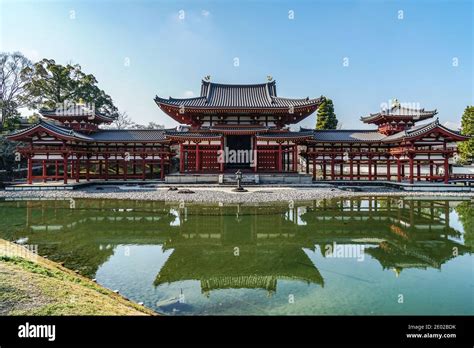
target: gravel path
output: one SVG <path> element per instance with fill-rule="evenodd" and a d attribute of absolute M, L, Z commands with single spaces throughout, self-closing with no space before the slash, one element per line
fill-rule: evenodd
<path fill-rule="evenodd" d="M 176 191 L 170 191 L 168 187 L 156 188 L 138 188 L 122 186 L 103 186 L 98 189 L 94 186 L 68 191 L 0 191 L 0 198 L 78 198 L 146 200 L 180 202 L 178 201 L 208 203 L 216 202 L 229 203 L 255 203 L 287 201 L 305 201 L 341 197 L 374 196 L 408 196 L 417 197 L 428 196 L 451 197 L 469 197 L 474 198 L 474 193 L 461 192 L 457 193 L 431 192 L 415 192 L 397 191 L 380 188 L 362 192 L 354 192 L 342 190 L 335 188 L 308 188 L 286 187 L 247 187 L 248 192 L 242 193 L 232 192 L 231 187 L 189 187 L 189 189 L 180 188 Z M 187 189 L 191 193 L 184 193 Z"/>

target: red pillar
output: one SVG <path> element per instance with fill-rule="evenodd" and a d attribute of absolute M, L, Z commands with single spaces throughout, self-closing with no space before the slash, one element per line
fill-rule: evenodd
<path fill-rule="evenodd" d="M 387 181 L 390 181 L 391 179 L 391 172 L 390 174 L 391 168 L 391 163 L 390 159 L 387 159 L 387 163 L 386 166 L 387 164 L 386 171 Z"/>
<path fill-rule="evenodd" d="M 165 176 L 164 169 L 164 156 L 162 152 L 160 155 L 160 176 L 161 180 L 163 180 Z"/>
<path fill-rule="evenodd" d="M 313 180 L 316 180 L 316 158 L 314 154 L 312 156 L 312 172 Z M 309 157 L 308 158 L 309 160 Z"/>
<path fill-rule="evenodd" d="M 335 178 L 335 169 L 334 165 L 335 167 L 334 155 L 332 155 L 331 158 L 331 163 L 330 161 L 331 169 L 331 180 L 334 180 Z"/>
<path fill-rule="evenodd" d="M 353 178 L 353 158 L 351 155 L 350 159 L 350 163 L 349 161 L 350 166 L 349 171 L 350 179 L 352 182 Z"/>
<path fill-rule="evenodd" d="M 282 172 L 282 161 L 283 163 L 282 154 L 282 145 L 283 144 L 279 143 L 278 150 L 278 172 Z"/>
<path fill-rule="evenodd" d="M 377 169 L 377 165 L 378 163 L 376 159 L 373 163 L 374 173 L 374 180 L 377 180 L 378 178 L 377 173 L 378 173 Z"/>
<path fill-rule="evenodd" d="M 360 174 L 360 163 L 361 159 L 359 158 L 357 161 L 357 180 L 360 180 L 361 179 Z"/>
<path fill-rule="evenodd" d="M 109 160 L 107 155 L 105 158 L 105 181 L 108 181 L 109 169 Z"/>
<path fill-rule="evenodd" d="M 293 170 L 294 172 L 298 172 L 298 155 L 297 146 L 295 143 L 293 146 Z"/>
<path fill-rule="evenodd" d="M 410 155 L 409 158 L 409 176 L 410 184 L 413 184 L 414 182 L 414 162 L 413 155 Z"/>
<path fill-rule="evenodd" d="M 179 168 L 180 173 L 184 173 L 184 159 L 185 161 L 184 147 L 183 143 L 180 143 L 180 170 Z"/>
<path fill-rule="evenodd" d="M 449 183 L 449 165 L 448 158 L 449 158 L 448 154 L 445 154 L 444 161 L 444 183 L 447 184 Z"/>
<path fill-rule="evenodd" d="M 124 159 L 123 162 L 123 178 L 125 182 L 127 179 L 128 163 L 129 162 Z"/>
<path fill-rule="evenodd" d="M 200 166 L 199 149 L 199 143 L 196 143 L 195 150 L 195 171 L 198 172 L 200 171 Z"/>
<path fill-rule="evenodd" d="M 371 181 L 372 179 L 372 159 L 373 158 L 369 157 L 368 162 L 368 180 Z"/>
<path fill-rule="evenodd" d="M 225 153 L 224 152 L 224 137 L 221 137 L 220 147 L 221 153 L 221 163 L 219 163 L 219 169 L 221 173 L 224 172 Z M 257 169 L 257 156 L 256 151 L 254 151 L 255 158 L 254 159 L 254 170 L 256 173 Z M 256 140 L 255 136 L 253 140 L 254 142 L 253 146 L 255 150 L 256 149 Z"/>
<path fill-rule="evenodd" d="M 90 161 L 89 156 L 86 160 L 86 180 L 89 181 L 90 181 Z"/>
<path fill-rule="evenodd" d="M 76 161 L 76 182 L 79 182 L 80 176 L 80 159 L 79 157 Z"/>
<path fill-rule="evenodd" d="M 27 180 L 28 184 L 32 184 L 32 166 L 33 162 L 32 158 L 28 153 L 28 162 L 27 167 L 28 165 L 27 174 Z"/>
<path fill-rule="evenodd" d="M 63 180 L 64 184 L 68 184 L 68 169 L 67 171 L 68 163 L 67 158 L 69 157 L 64 154 L 63 155 Z"/>
<path fill-rule="evenodd" d="M 145 180 L 146 178 L 146 162 L 145 157 L 142 157 L 142 180 Z"/>
<path fill-rule="evenodd" d="M 420 181 L 421 179 L 421 172 L 420 161 L 417 161 L 417 181 Z"/>
<path fill-rule="evenodd" d="M 44 160 L 42 160 L 42 176 L 43 182 L 46 182 L 47 172 L 46 161 Z"/>
<path fill-rule="evenodd" d="M 401 166 L 400 159 L 401 158 L 397 157 L 397 182 L 401 182 Z"/>
<path fill-rule="evenodd" d="M 55 181 L 58 181 L 59 171 L 58 165 L 58 161 L 56 159 L 55 162 Z"/>

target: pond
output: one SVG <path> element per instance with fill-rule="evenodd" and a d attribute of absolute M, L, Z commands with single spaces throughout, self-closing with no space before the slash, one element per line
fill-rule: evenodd
<path fill-rule="evenodd" d="M 34 246 L 39 253 L 87 276 L 137 302 L 142 302 L 157 312 L 172 315 L 326 315 L 357 314 L 474 314 L 474 230 L 473 203 L 469 200 L 398 197 L 392 196 L 326 200 L 310 202 L 256 205 L 227 205 L 220 203 L 205 205 L 149 201 L 76 199 L 38 200 L 6 200 L 0 202 L 0 238 Z"/>

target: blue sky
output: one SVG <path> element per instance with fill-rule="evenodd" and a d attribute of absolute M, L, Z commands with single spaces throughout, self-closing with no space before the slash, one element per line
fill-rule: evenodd
<path fill-rule="evenodd" d="M 438 109 L 441 122 L 453 126 L 458 124 L 465 106 L 474 104 L 473 41 L 473 2 L 469 0 L 393 1 L 364 0 L 360 1 L 154 1 L 101 1 L 19 1 L 1 0 L 0 51 L 21 51 L 31 59 L 51 58 L 62 64 L 72 62 L 80 64 L 85 72 L 94 74 L 99 82 L 99 86 L 112 96 L 119 109 L 126 112 L 138 123 L 156 122 L 173 127 L 174 122 L 159 110 L 153 101 L 154 95 L 179 97 L 199 95 L 201 77 L 211 74 L 213 82 L 230 83 L 262 83 L 269 74 L 276 79 L 278 95 L 289 97 L 315 97 L 324 95 L 333 99 L 336 113 L 344 128 L 367 128 L 359 120 L 360 116 L 377 111 L 392 98 L 398 98 L 401 102 L 416 103 L 427 109 Z M 298 124 L 307 127 L 315 127 L 315 114 Z M 291 10 L 295 18 L 288 18 Z M 236 57 L 240 66 L 234 66 Z M 344 66 L 345 57 L 349 64 Z"/>

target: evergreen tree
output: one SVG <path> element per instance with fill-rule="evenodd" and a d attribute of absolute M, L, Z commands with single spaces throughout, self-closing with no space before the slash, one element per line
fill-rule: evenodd
<path fill-rule="evenodd" d="M 469 139 L 468 141 L 462 142 L 458 144 L 458 149 L 460 157 L 460 162 L 464 164 L 474 161 L 474 111 L 474 106 L 467 106 L 462 117 L 461 124 L 461 133 L 464 135 L 468 135 L 473 136 L 473 138 Z"/>
<path fill-rule="evenodd" d="M 318 109 L 317 116 L 317 120 L 316 129 L 320 130 L 329 129 L 336 129 L 338 121 L 334 112 L 334 108 L 333 103 L 331 99 L 325 99 L 322 103 Z"/>

